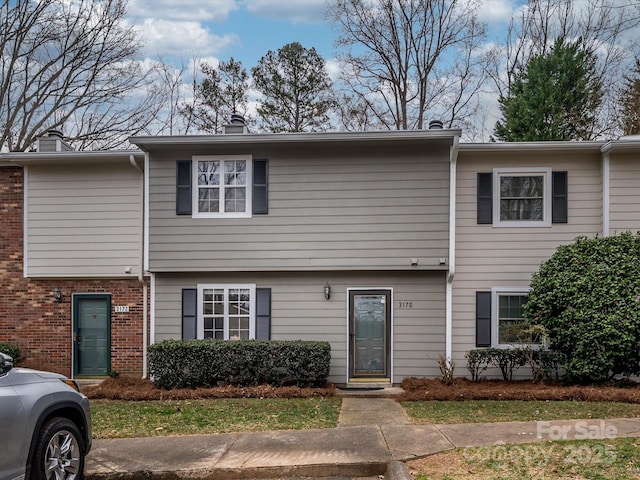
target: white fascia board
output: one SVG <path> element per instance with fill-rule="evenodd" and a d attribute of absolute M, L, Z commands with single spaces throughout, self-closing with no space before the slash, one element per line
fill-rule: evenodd
<path fill-rule="evenodd" d="M 640 135 L 634 135 L 630 136 L 622 137 L 617 140 L 613 140 L 608 142 L 602 146 L 601 150 L 603 154 L 607 154 L 613 152 L 640 151 Z"/>
<path fill-rule="evenodd" d="M 85 165 L 90 164 L 118 163 L 123 162 L 129 164 L 132 156 L 137 160 L 143 161 L 144 157 L 144 153 L 137 149 L 135 150 L 91 151 L 73 151 L 51 152 L 44 153 L 36 152 L 16 152 L 0 154 L 0 164 L 24 166 L 26 165 L 67 164 L 81 163 Z"/>
<path fill-rule="evenodd" d="M 480 143 L 460 143 L 460 151 L 472 153 L 481 152 L 538 152 L 542 151 L 546 152 L 553 151 L 599 151 L 605 145 L 604 141 L 565 142 L 559 141 L 558 140 L 553 142 L 524 142 Z"/>
<path fill-rule="evenodd" d="M 145 149 L 161 146 L 175 146 L 188 145 L 192 146 L 211 145 L 227 145 L 240 144 L 244 145 L 259 144 L 270 144 L 277 145 L 319 143 L 344 143 L 398 141 L 418 141 L 441 140 L 453 141 L 453 138 L 462 134 L 460 129 L 433 129 L 431 130 L 411 130 L 364 132 L 327 132 L 305 133 L 248 134 L 191 135 L 187 136 L 146 136 L 130 137 L 129 142 Z"/>

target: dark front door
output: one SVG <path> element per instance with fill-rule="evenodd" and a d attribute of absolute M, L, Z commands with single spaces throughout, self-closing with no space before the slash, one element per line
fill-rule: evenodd
<path fill-rule="evenodd" d="M 391 290 L 351 290 L 349 294 L 349 339 L 350 377 L 355 379 L 360 378 L 390 378 L 390 343 L 391 321 Z"/>
<path fill-rule="evenodd" d="M 110 318 L 111 302 L 110 295 L 100 294 L 78 294 L 73 296 L 73 307 L 74 329 L 73 341 L 74 347 L 74 374 L 80 376 L 103 376 L 108 374 L 110 369 Z"/>

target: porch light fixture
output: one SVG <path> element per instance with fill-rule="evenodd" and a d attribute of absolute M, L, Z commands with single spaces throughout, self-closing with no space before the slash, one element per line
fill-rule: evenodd
<path fill-rule="evenodd" d="M 331 287 L 327 282 L 324 288 L 324 295 L 326 300 L 329 300 L 331 296 Z"/>
<path fill-rule="evenodd" d="M 57 288 L 55 288 L 53 292 L 53 295 L 57 303 L 61 303 L 62 301 L 62 295 L 61 291 Z"/>

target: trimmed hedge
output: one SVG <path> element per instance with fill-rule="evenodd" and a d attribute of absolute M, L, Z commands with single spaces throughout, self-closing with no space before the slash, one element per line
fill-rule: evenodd
<path fill-rule="evenodd" d="M 507 349 L 485 348 L 470 350 L 465 355 L 468 369 L 474 382 L 479 380 L 481 374 L 491 366 L 499 368 L 505 381 L 512 380 L 514 371 L 525 365 L 530 365 L 533 381 L 546 380 L 559 380 L 565 359 L 564 355 L 554 351 L 524 347 Z"/>
<path fill-rule="evenodd" d="M 154 383 L 163 389 L 180 388 L 213 387 L 222 385 L 251 386 L 266 384 L 277 386 L 320 387 L 326 384 L 330 366 L 330 346 L 328 342 L 235 340 L 230 341 L 206 339 L 208 340 L 170 340 L 150 345 L 148 355 L 149 371 Z"/>
<path fill-rule="evenodd" d="M 10 343 L 0 342 L 0 352 L 4 353 L 12 357 L 14 366 L 19 366 L 24 359 L 20 346 Z"/>

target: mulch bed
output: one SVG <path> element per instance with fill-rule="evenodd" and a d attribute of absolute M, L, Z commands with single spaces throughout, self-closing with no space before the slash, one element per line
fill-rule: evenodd
<path fill-rule="evenodd" d="M 225 386 L 212 388 L 178 389 L 167 390 L 159 389 L 150 380 L 128 377 L 108 378 L 98 385 L 84 387 L 82 392 L 91 399 L 102 399 L 140 401 L 153 400 L 183 400 L 229 398 L 297 398 L 326 397 L 335 395 L 335 386 L 329 386 L 322 388 L 276 387 L 267 385 L 252 387 L 241 387 Z"/>
<path fill-rule="evenodd" d="M 399 401 L 426 400 L 475 400 L 602 401 L 633 403 L 640 403 L 640 384 L 623 385 L 573 386 L 550 383 L 534 383 L 530 381 L 521 381 L 483 380 L 475 382 L 462 378 L 455 379 L 452 385 L 447 385 L 439 379 L 406 378 L 401 384 L 405 392 L 395 398 Z M 99 385 L 84 387 L 83 392 L 91 399 L 129 400 L 134 401 L 157 400 L 182 400 L 228 398 L 302 398 L 335 396 L 336 387 L 330 384 L 324 388 L 275 387 L 267 385 L 252 387 L 223 386 L 212 388 L 179 389 L 167 390 L 159 389 L 150 380 L 128 377 L 108 378 Z"/>
<path fill-rule="evenodd" d="M 406 378 L 401 384 L 405 392 L 398 397 L 397 401 L 428 400 L 512 400 L 602 401 L 632 403 L 640 403 L 640 384 L 631 384 L 622 386 L 612 385 L 583 386 L 577 385 L 570 386 L 561 384 L 547 383 L 534 383 L 530 381 L 521 381 L 483 380 L 476 382 L 461 378 L 455 379 L 452 385 L 447 385 L 439 379 Z"/>

